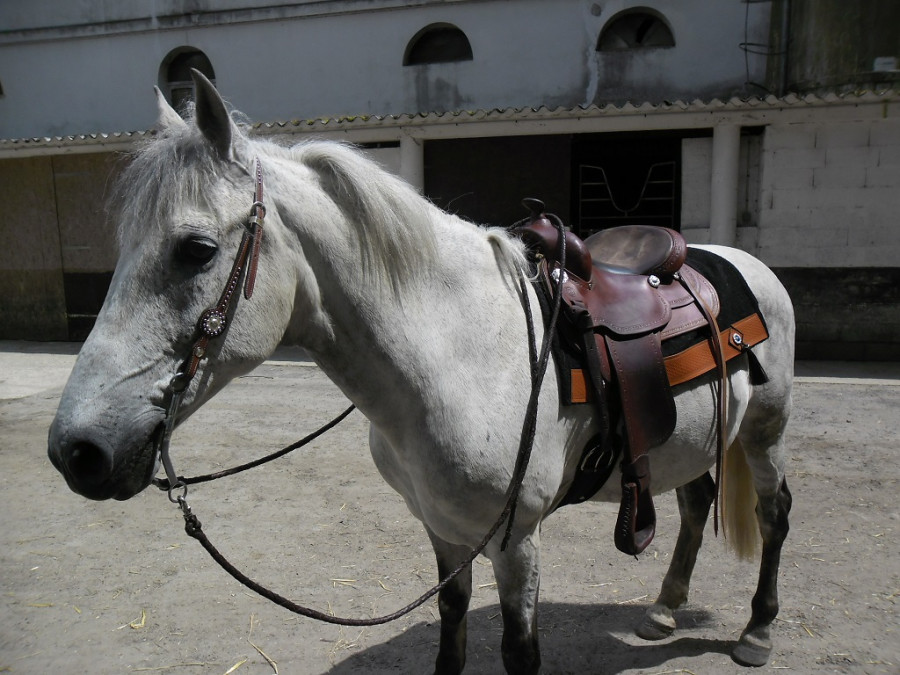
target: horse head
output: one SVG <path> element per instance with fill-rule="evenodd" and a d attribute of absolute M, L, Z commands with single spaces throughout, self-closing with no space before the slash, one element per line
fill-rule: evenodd
<path fill-rule="evenodd" d="M 149 485 L 158 465 L 154 444 L 162 430 L 172 377 L 183 367 L 197 338 L 199 316 L 212 305 L 228 283 L 253 202 L 255 180 L 253 143 L 233 122 L 221 97 L 206 78 L 195 72 L 196 100 L 193 115 L 185 122 L 158 93 L 159 117 L 155 138 L 135 154 L 118 182 L 119 258 L 108 294 L 65 388 L 49 434 L 48 455 L 74 491 L 90 499 L 128 499 Z M 298 286 L 311 283 L 299 278 L 304 268 L 298 243 L 287 236 L 276 205 L 268 203 L 254 295 L 248 301 L 237 290 L 225 316 L 225 333 L 207 347 L 199 373 L 186 390 L 175 424 L 181 422 L 233 378 L 252 369 L 273 352 L 290 322 Z"/>

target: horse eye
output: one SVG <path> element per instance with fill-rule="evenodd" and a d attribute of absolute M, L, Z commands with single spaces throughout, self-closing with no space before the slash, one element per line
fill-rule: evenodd
<path fill-rule="evenodd" d="M 213 240 L 203 237 L 190 237 L 181 241 L 176 250 L 177 255 L 181 261 L 198 265 L 204 264 L 213 258 L 219 248 Z"/>

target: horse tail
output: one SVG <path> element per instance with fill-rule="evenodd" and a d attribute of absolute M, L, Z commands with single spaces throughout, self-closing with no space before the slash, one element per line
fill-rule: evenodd
<path fill-rule="evenodd" d="M 757 497 L 750 470 L 743 447 L 739 439 L 735 439 L 725 454 L 724 479 L 722 497 L 722 508 L 726 543 L 740 559 L 747 560 L 755 558 L 761 539 L 756 513 Z"/>

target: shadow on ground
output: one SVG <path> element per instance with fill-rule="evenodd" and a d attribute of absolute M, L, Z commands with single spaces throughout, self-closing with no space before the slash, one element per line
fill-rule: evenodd
<path fill-rule="evenodd" d="M 614 674 L 629 670 L 653 670 L 675 658 L 714 653 L 723 654 L 723 665 L 730 663 L 729 653 L 733 645 L 730 641 L 693 637 L 676 637 L 657 643 L 641 641 L 631 635 L 631 630 L 641 619 L 646 608 L 641 606 L 541 603 L 539 618 L 543 672 L 556 674 L 600 672 Z M 334 675 L 396 673 L 432 673 L 437 649 L 438 625 L 420 622 L 393 639 L 353 654 L 334 666 L 330 672 Z M 469 648 L 466 675 L 503 672 L 500 650 L 501 625 L 499 605 L 472 610 L 468 619 Z M 703 610 L 684 609 L 676 614 L 679 627 L 697 628 L 713 624 L 711 614 Z"/>

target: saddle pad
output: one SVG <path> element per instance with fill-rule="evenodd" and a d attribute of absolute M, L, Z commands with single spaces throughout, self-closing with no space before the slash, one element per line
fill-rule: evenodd
<path fill-rule="evenodd" d="M 750 353 L 751 369 L 754 383 L 765 381 L 765 376 L 749 348 L 768 338 L 768 332 L 756 299 L 743 277 L 729 261 L 707 250 L 689 248 L 686 262 L 710 282 L 719 294 L 720 310 L 717 320 L 726 359 L 730 359 L 742 353 Z M 708 332 L 705 328 L 679 335 L 664 341 L 662 347 L 670 383 L 674 386 L 698 377 L 715 368 L 715 362 L 708 340 Z"/>

